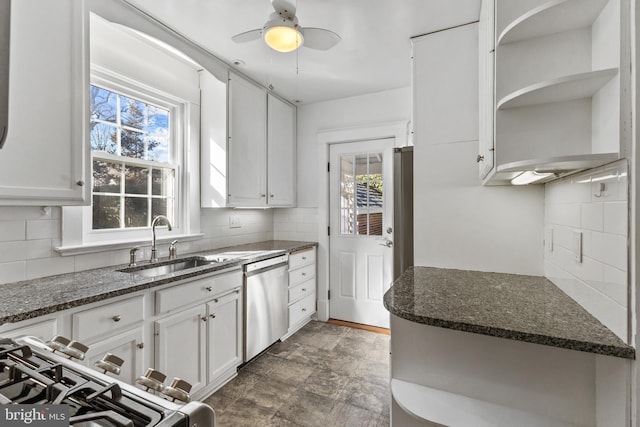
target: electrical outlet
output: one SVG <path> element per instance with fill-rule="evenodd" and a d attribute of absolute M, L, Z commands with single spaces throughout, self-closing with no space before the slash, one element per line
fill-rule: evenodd
<path fill-rule="evenodd" d="M 551 228 L 546 230 L 545 237 L 545 245 L 546 249 L 549 253 L 553 251 L 553 229 Z"/>
<path fill-rule="evenodd" d="M 573 242 L 573 249 L 575 260 L 576 262 L 581 263 L 582 263 L 582 232 L 578 231 L 574 231 Z"/>
<path fill-rule="evenodd" d="M 241 228 L 242 226 L 241 221 L 239 216 L 235 215 L 231 215 L 229 218 L 229 228 Z"/>

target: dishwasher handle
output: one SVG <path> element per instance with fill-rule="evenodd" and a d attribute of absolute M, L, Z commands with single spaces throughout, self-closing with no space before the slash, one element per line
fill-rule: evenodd
<path fill-rule="evenodd" d="M 257 269 L 254 269 L 250 271 L 245 271 L 245 273 L 244 273 L 246 277 L 251 277 L 255 275 L 262 274 L 269 271 L 276 269 L 283 268 L 288 268 L 288 262 L 286 261 L 281 263 Z"/>

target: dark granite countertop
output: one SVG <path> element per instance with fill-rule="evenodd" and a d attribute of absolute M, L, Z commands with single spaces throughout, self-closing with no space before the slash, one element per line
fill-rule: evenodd
<path fill-rule="evenodd" d="M 635 349 L 625 343 L 577 303 L 544 277 L 423 267 L 411 267 L 398 278 L 384 296 L 384 305 L 392 314 L 411 321 L 433 326 L 575 350 L 630 359 L 635 359 Z"/>
<path fill-rule="evenodd" d="M 235 267 L 239 268 L 245 264 L 315 246 L 316 242 L 288 241 L 274 240 L 229 247 L 183 255 L 178 258 L 188 258 L 197 255 L 213 255 L 228 252 L 250 252 L 242 257 L 155 277 L 149 277 L 117 271 L 127 266 L 120 265 L 11 283 L 0 285 L 3 295 L 0 301 L 0 324 L 11 323 L 91 303 L 184 279 Z"/>

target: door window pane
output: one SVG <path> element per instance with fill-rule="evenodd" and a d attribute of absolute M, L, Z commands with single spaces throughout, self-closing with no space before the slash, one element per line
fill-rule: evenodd
<path fill-rule="evenodd" d="M 346 235 L 358 235 L 381 236 L 382 232 L 384 201 L 383 194 L 383 178 L 382 174 L 383 168 L 382 153 L 366 153 L 368 154 L 346 155 L 341 156 L 341 204 L 340 233 Z"/>

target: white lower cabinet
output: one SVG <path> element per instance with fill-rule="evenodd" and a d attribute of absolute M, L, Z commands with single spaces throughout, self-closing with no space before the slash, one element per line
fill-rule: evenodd
<path fill-rule="evenodd" d="M 144 336 L 143 327 L 140 326 L 133 329 L 105 339 L 89 344 L 89 349 L 85 360 L 89 366 L 94 367 L 94 363 L 102 358 L 105 354 L 110 353 L 124 360 L 118 379 L 130 384 L 134 384 L 137 377 L 144 373 L 146 368 L 145 364 L 147 348 L 144 342 Z M 107 375 L 114 376 L 113 374 L 107 373 Z"/>
<path fill-rule="evenodd" d="M 31 319 L 13 324 L 6 324 L 0 325 L 0 337 L 7 338 L 15 338 L 23 336 L 34 336 L 45 341 L 58 334 L 58 320 L 55 316 L 50 318 L 42 319 Z"/>
<path fill-rule="evenodd" d="M 179 312 L 156 321 L 154 325 L 155 343 L 155 368 L 167 376 L 167 384 L 175 377 L 181 378 L 192 385 L 191 393 L 194 393 L 206 385 L 205 369 L 206 370 L 205 348 L 206 336 L 206 308 L 203 304 Z"/>
<path fill-rule="evenodd" d="M 208 323 L 207 321 L 208 349 L 208 382 L 212 383 L 226 379 L 228 371 L 234 370 L 242 363 L 243 357 L 242 351 L 243 345 L 243 325 L 242 294 L 239 288 L 225 295 L 220 296 L 207 304 Z"/>
<path fill-rule="evenodd" d="M 160 311 L 158 318 L 154 321 L 155 349 L 154 368 L 167 375 L 167 383 L 175 377 L 179 377 L 192 385 L 191 394 L 192 399 L 206 396 L 221 386 L 234 376 L 243 359 L 242 350 L 243 333 L 242 286 L 242 271 L 238 270 L 191 280 L 156 292 L 156 310 Z M 161 312 L 168 307 L 168 314 Z"/>
<path fill-rule="evenodd" d="M 288 301 L 288 330 L 287 334 L 284 338 L 289 337 L 311 320 L 311 316 L 316 312 L 316 249 L 314 247 L 291 253 L 289 257 L 289 278 Z"/>

